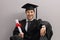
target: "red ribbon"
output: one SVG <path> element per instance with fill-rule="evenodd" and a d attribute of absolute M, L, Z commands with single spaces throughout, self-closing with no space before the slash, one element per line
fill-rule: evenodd
<path fill-rule="evenodd" d="M 23 26 L 19 23 L 16 23 L 16 27 L 21 27 Z"/>

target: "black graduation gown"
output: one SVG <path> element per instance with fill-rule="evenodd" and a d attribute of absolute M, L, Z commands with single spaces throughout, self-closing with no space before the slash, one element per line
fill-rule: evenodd
<path fill-rule="evenodd" d="M 31 26 L 26 33 L 25 29 L 26 21 L 27 20 L 18 21 L 22 24 L 22 28 L 21 28 L 24 34 L 24 40 L 39 40 L 40 35 L 39 32 L 39 27 L 38 26 L 39 22 L 35 19 L 32 21 L 31 22 Z M 18 35 L 19 33 L 19 31 L 17 27 L 16 27 L 13 32 L 13 35 Z"/>
<path fill-rule="evenodd" d="M 27 32 L 25 30 L 26 20 L 19 21 L 22 25 L 22 30 L 24 33 L 24 40 L 39 40 L 40 36 L 40 31 L 38 30 L 40 30 L 42 25 L 46 25 L 46 30 L 47 28 L 46 33 L 46 35 L 45 35 L 47 38 L 49 40 L 51 39 L 52 35 L 53 34 L 51 24 L 50 26 L 49 22 L 45 21 L 41 21 L 41 19 L 38 20 L 34 19 L 31 24 L 31 26 Z M 13 35 L 18 35 L 19 33 L 19 31 L 17 27 L 16 26 L 13 32 Z"/>

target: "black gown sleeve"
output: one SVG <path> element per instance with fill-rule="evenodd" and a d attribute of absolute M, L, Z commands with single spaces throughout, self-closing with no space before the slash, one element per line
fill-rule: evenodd
<path fill-rule="evenodd" d="M 42 20 L 40 19 L 38 19 L 38 28 L 40 31 L 42 24 Z"/>
<path fill-rule="evenodd" d="M 51 40 L 51 38 L 53 34 L 52 28 L 51 24 L 47 21 L 42 21 L 42 25 L 45 25 L 46 27 L 46 37 L 49 39 L 47 40 Z"/>
<path fill-rule="evenodd" d="M 20 33 L 18 28 L 15 26 L 15 29 L 13 31 L 13 35 L 18 35 Z M 21 21 L 18 22 L 21 23 Z"/>
<path fill-rule="evenodd" d="M 18 35 L 19 33 L 19 31 L 17 27 L 16 26 L 13 32 L 13 35 Z"/>

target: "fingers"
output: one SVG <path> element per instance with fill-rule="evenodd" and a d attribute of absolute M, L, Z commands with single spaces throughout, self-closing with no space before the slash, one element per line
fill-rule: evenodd
<path fill-rule="evenodd" d="M 24 38 L 24 33 L 21 34 L 20 32 L 19 36 L 22 38 Z"/>
<path fill-rule="evenodd" d="M 44 24 L 40 30 L 40 36 L 44 36 L 46 33 L 46 26 Z"/>

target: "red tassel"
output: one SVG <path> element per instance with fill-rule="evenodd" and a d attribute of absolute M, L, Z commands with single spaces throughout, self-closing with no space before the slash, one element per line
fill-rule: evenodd
<path fill-rule="evenodd" d="M 16 27 L 21 27 L 23 26 L 19 23 L 16 23 Z"/>

